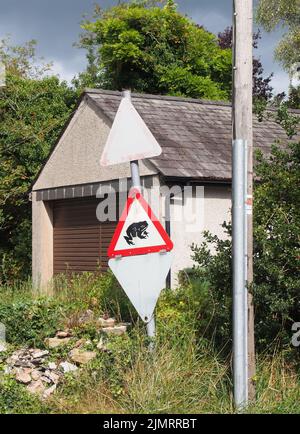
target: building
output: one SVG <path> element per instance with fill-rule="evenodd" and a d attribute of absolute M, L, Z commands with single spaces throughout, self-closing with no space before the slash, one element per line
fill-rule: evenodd
<path fill-rule="evenodd" d="M 102 271 L 107 269 L 107 249 L 117 221 L 98 222 L 95 211 L 102 199 L 95 197 L 99 187 L 107 192 L 127 190 L 125 180 L 130 178 L 130 163 L 101 168 L 99 160 L 121 98 L 121 92 L 94 90 L 87 90 L 82 96 L 76 109 L 35 181 L 32 188 L 33 250 L 32 272 L 35 285 L 43 287 L 57 274 L 69 271 L 75 272 L 92 271 L 100 267 Z M 171 284 L 175 286 L 177 271 L 192 265 L 190 246 L 193 242 L 199 244 L 202 239 L 202 231 L 206 230 L 223 237 L 222 222 L 230 220 L 231 196 L 231 106 L 227 103 L 173 97 L 133 94 L 132 102 L 164 151 L 159 157 L 140 161 L 140 171 L 146 192 L 156 191 L 150 203 L 162 222 L 167 220 L 167 213 L 172 217 L 166 225 L 174 243 L 174 260 L 171 272 Z M 286 139 L 285 132 L 272 120 L 261 123 L 254 119 L 254 146 L 268 153 L 272 143 L 279 139 Z M 171 200 L 166 200 L 161 188 L 178 186 Z M 198 208 L 198 221 L 189 221 L 195 207 Z M 185 187 L 188 191 L 182 201 L 181 192 Z M 123 180 L 120 187 L 119 179 Z"/>

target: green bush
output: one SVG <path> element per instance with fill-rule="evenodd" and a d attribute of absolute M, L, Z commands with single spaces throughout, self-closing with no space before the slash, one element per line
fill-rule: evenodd
<path fill-rule="evenodd" d="M 194 269 L 195 273 L 184 273 L 186 280 L 184 285 L 174 290 L 163 290 L 156 311 L 157 332 L 155 352 L 148 351 L 149 340 L 143 323 L 137 320 L 127 334 L 120 336 L 102 336 L 108 351 L 102 352 L 95 349 L 100 337 L 92 323 L 74 330 L 75 336 L 68 346 L 51 350 L 51 361 L 65 360 L 78 337 L 83 336 L 90 340 L 84 348 L 98 352 L 96 358 L 73 374 L 67 374 L 53 396 L 45 403 L 27 393 L 25 387 L 19 384 L 10 376 L 0 373 L 0 413 L 162 413 L 234 413 L 229 357 L 226 361 L 217 354 L 210 338 L 205 340 L 206 331 L 218 316 L 216 310 L 215 292 L 211 290 L 212 286 Z M 15 325 L 11 324 L 16 343 L 23 345 L 42 341 L 46 334 L 59 329 L 60 321 L 77 312 L 83 312 L 88 308 L 93 308 L 95 315 L 109 307 L 110 300 L 114 300 L 122 317 L 123 311 L 120 307 L 119 292 L 112 277 L 109 273 L 101 276 L 84 275 L 69 279 L 69 285 L 61 280 L 61 292 L 53 297 L 34 297 L 30 291 L 29 282 L 18 288 L 2 290 L 0 308 L 17 312 Z M 285 356 L 278 353 L 264 358 L 259 362 L 256 377 L 258 402 L 249 408 L 249 412 L 297 412 L 299 397 L 299 379 L 293 363 Z M 32 331 L 23 320 L 25 330 L 21 330 L 21 309 L 23 305 L 24 319 L 28 318 L 29 312 L 34 311 Z M 2 356 L 1 368 L 8 353 Z"/>
<path fill-rule="evenodd" d="M 113 274 L 109 270 L 102 278 L 100 285 L 100 291 L 98 295 L 103 309 L 108 312 L 115 316 L 120 320 L 127 321 L 136 321 L 137 317 L 136 311 L 129 299 L 122 288 L 117 281 Z"/>
<path fill-rule="evenodd" d="M 300 306 L 299 291 L 300 283 L 299 268 L 300 246 L 300 188 L 299 184 L 300 162 L 300 143 L 291 145 L 284 150 L 274 146 L 271 155 L 267 160 L 261 153 L 257 155 L 256 175 L 261 179 L 255 186 L 254 197 L 254 282 L 253 287 L 248 289 L 253 292 L 255 312 L 255 327 L 256 345 L 259 350 L 264 350 L 276 342 L 283 346 L 289 346 L 291 338 L 291 325 L 300 319 Z M 211 298 L 213 302 L 208 308 L 215 311 L 215 315 L 209 327 L 210 334 L 215 333 L 218 344 L 223 344 L 231 339 L 231 308 L 232 304 L 231 295 L 231 225 L 223 224 L 228 239 L 223 240 L 209 233 L 204 233 L 204 241 L 200 246 L 192 245 L 193 258 L 196 263 L 195 270 L 200 280 L 209 282 Z"/>
<path fill-rule="evenodd" d="M 196 344 L 207 338 L 206 329 L 207 325 L 213 319 L 211 315 L 210 305 L 212 300 L 209 290 L 209 286 L 207 282 L 196 279 L 185 285 L 173 290 L 167 289 L 163 291 L 158 302 L 156 313 L 156 318 L 159 341 L 166 341 L 176 346 L 180 342 L 180 347 L 185 347 L 187 343 L 192 341 Z"/>
<path fill-rule="evenodd" d="M 78 96 L 77 92 L 48 71 L 49 67 L 40 64 L 35 55 L 36 41 L 31 41 L 21 46 L 12 46 L 9 40 L 5 39 L 0 41 L 0 63 L 5 64 L 6 70 L 6 85 L 0 88 L 0 219 L 1 233 L 0 256 L 0 283 L 11 283 L 18 279 L 24 279 L 29 275 L 31 266 L 31 206 L 28 196 L 35 178 L 73 109 Z"/>
<path fill-rule="evenodd" d="M 85 21 L 82 26 L 84 32 L 80 38 L 80 46 L 87 50 L 88 65 L 86 71 L 80 74 L 73 82 L 81 88 L 92 87 L 110 89 L 116 89 L 129 88 L 137 92 L 158 94 L 184 95 L 189 97 L 226 100 L 230 97 L 231 89 L 231 50 L 227 48 L 220 48 L 217 38 L 203 27 L 195 24 L 192 20 L 178 12 L 174 1 L 154 2 L 150 0 L 146 1 L 123 2 L 106 10 L 96 7 L 93 19 Z"/>
<path fill-rule="evenodd" d="M 13 287 L 0 287 L 0 322 L 6 326 L 6 333 L 8 342 L 19 345 L 36 346 L 42 346 L 45 338 L 54 335 L 57 330 L 69 325 L 76 328 L 80 316 L 88 309 L 92 309 L 96 318 L 104 313 L 115 317 L 119 320 L 136 322 L 137 316 L 136 312 L 128 298 L 112 274 L 110 272 L 101 274 L 85 273 L 81 275 L 67 276 L 59 276 L 54 283 L 54 295 L 45 296 L 32 292 L 31 281 L 17 284 Z M 95 329 L 92 324 L 80 325 L 79 335 L 95 335 Z"/>
<path fill-rule="evenodd" d="M 43 342 L 45 338 L 53 335 L 58 328 L 62 320 L 62 314 L 63 308 L 54 300 L 44 298 L 36 299 L 20 300 L 9 303 L 4 303 L 0 301 L 0 321 L 6 326 L 6 337 L 8 342 L 13 344 L 33 346 L 43 346 Z"/>
<path fill-rule="evenodd" d="M 36 414 L 45 413 L 49 410 L 46 404 L 42 403 L 36 396 L 29 394 L 23 386 L 19 384 L 12 378 L 8 376 L 4 376 L 0 378 L 0 414 L 27 414 L 32 413 Z"/>
<path fill-rule="evenodd" d="M 106 313 L 115 317 L 119 320 L 127 321 L 136 320 L 137 315 L 130 301 L 112 273 L 109 271 L 105 273 L 92 273 L 86 272 L 79 275 L 68 276 L 62 275 L 57 277 L 55 283 L 55 296 L 62 302 L 72 304 L 74 310 L 76 309 L 81 310 L 91 308 L 101 314 Z"/>

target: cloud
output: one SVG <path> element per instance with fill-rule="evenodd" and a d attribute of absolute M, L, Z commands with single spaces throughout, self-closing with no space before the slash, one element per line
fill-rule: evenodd
<path fill-rule="evenodd" d="M 66 63 L 58 59 L 48 60 L 52 63 L 51 72 L 56 75 L 62 80 L 66 81 L 70 84 L 75 75 L 84 70 L 86 63 L 86 59 L 84 54 L 76 56 Z M 46 59 L 45 58 L 46 64 L 49 61 Z"/>
<path fill-rule="evenodd" d="M 232 0 L 180 0 L 177 2 L 179 5 L 179 9 L 181 12 L 186 14 L 193 19 L 197 23 L 202 25 L 210 31 L 214 33 L 217 33 L 225 29 L 226 27 L 231 25 L 232 19 Z"/>
<path fill-rule="evenodd" d="M 84 69 L 86 63 L 84 51 L 79 50 L 72 45 L 77 41 L 81 31 L 80 22 L 84 13 L 91 15 L 96 0 L 25 0 L 0 0 L 0 36 L 10 33 L 14 43 L 21 44 L 31 39 L 36 39 L 38 43 L 37 55 L 54 62 L 54 69 L 63 78 L 68 80 Z M 232 0 L 177 0 L 181 12 L 186 14 L 198 23 L 205 26 L 208 30 L 217 33 L 232 23 Z M 261 57 L 266 73 L 274 72 L 275 76 L 273 82 L 274 88 L 287 90 L 288 76 L 273 59 L 273 49 L 280 37 L 280 31 L 269 34 L 264 33 L 257 52 Z M 102 8 L 117 4 L 119 0 L 97 0 Z"/>
<path fill-rule="evenodd" d="M 288 74 L 282 71 L 277 71 L 272 80 L 272 83 L 271 83 L 274 89 L 274 94 L 285 92 L 287 95 L 289 85 L 290 83 Z"/>

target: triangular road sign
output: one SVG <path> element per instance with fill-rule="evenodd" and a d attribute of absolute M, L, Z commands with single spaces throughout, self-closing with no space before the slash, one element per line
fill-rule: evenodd
<path fill-rule="evenodd" d="M 131 102 L 130 97 L 123 97 L 117 112 L 101 157 L 100 164 L 103 166 L 107 166 L 126 162 L 148 158 L 160 155 L 162 150 L 157 141 Z"/>
<path fill-rule="evenodd" d="M 111 269 L 143 321 L 147 323 L 151 320 L 158 299 L 161 291 L 165 286 L 166 277 L 169 271 L 173 256 L 173 252 L 158 253 L 158 252 L 145 255 L 140 255 L 129 257 L 124 257 L 117 259 L 110 259 L 108 263 Z"/>
<path fill-rule="evenodd" d="M 150 208 L 138 189 L 132 189 L 130 193 L 125 207 L 110 244 L 108 251 L 108 257 L 113 258 L 120 256 L 127 256 L 142 255 L 155 252 L 168 251 L 172 250 L 173 244 L 165 230 Z"/>

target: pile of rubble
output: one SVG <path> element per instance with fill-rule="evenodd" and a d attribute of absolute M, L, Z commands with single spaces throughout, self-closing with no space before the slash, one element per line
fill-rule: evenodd
<path fill-rule="evenodd" d="M 42 398 L 46 398 L 52 394 L 55 390 L 57 385 L 61 379 L 63 372 L 54 362 L 46 362 L 47 357 L 49 354 L 49 350 L 31 349 L 21 349 L 14 352 L 6 361 L 7 364 L 4 369 L 4 373 L 14 375 L 17 381 L 25 385 L 30 393 L 39 394 Z"/>
<path fill-rule="evenodd" d="M 45 350 L 30 348 L 24 348 L 14 351 L 10 357 L 6 359 L 6 363 L 3 373 L 13 375 L 18 382 L 24 384 L 29 392 L 38 395 L 43 399 L 47 398 L 55 391 L 57 386 L 61 381 L 65 373 L 76 371 L 80 365 L 84 365 L 94 359 L 97 355 L 96 351 L 88 351 L 84 349 L 85 346 L 92 343 L 84 339 L 79 339 L 73 343 L 74 337 L 70 328 L 62 331 L 58 331 L 55 336 L 45 339 L 45 346 L 49 349 Z M 116 319 L 103 316 L 96 320 L 99 329 L 107 335 L 121 335 L 126 333 L 128 324 L 123 323 L 116 325 Z M 69 361 L 66 360 L 58 362 L 49 361 L 52 349 L 68 344 L 72 344 L 71 349 L 68 355 Z M 87 311 L 82 318 L 83 322 L 96 321 L 92 316 L 93 311 Z M 106 352 L 107 350 L 102 336 L 96 347 L 99 351 Z"/>

